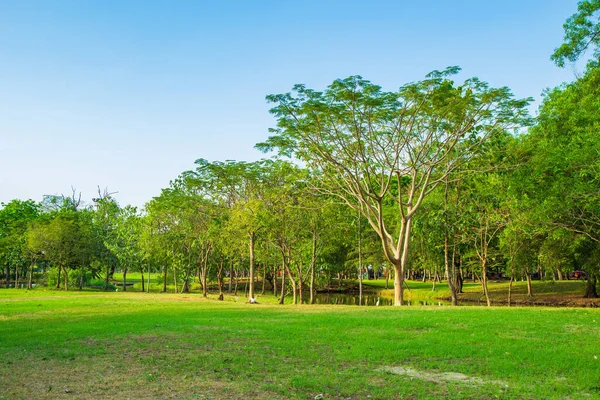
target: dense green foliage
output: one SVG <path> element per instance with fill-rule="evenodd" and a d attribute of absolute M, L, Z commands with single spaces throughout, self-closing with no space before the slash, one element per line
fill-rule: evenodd
<path fill-rule="evenodd" d="M 594 50 L 583 77 L 548 91 L 535 122 L 527 114 L 528 99 L 515 99 L 508 88 L 493 88 L 476 78 L 454 82 L 458 67 L 432 72 L 424 80 L 407 84 L 392 93 L 358 76 L 336 80 L 322 92 L 297 84 L 291 93 L 267 96 L 277 120 L 269 138 L 257 148 L 279 151 L 275 159 L 250 162 L 196 160 L 196 169 L 184 172 L 142 209 L 119 205 L 110 192 L 98 193 L 92 204 L 82 204 L 79 196 L 46 196 L 41 202 L 14 200 L 0 207 L 0 276 L 5 287 L 51 284 L 57 288 L 84 287 L 103 279 L 105 291 L 115 284 L 114 272 L 122 273 L 121 290 L 128 291 L 127 272 L 141 273 L 142 290 L 149 290 L 148 283 L 160 280 L 164 291 L 190 292 L 197 281 L 205 297 L 209 291 L 237 292 L 238 282 L 248 284 L 244 294 L 251 303 L 266 287 L 254 288 L 258 278 L 279 295 L 282 305 L 289 294 L 294 302 L 311 301 L 316 288 L 331 287 L 331 281 L 380 274 L 394 281 L 396 306 L 403 303 L 404 278 L 446 279 L 454 305 L 466 278 L 479 280 L 489 305 L 488 278 L 507 278 L 510 292 L 514 280 L 588 278 L 584 296 L 596 298 L 600 259 L 600 135 L 600 70 L 598 59 L 600 1 L 585 0 L 565 25 L 565 41 L 551 57 L 559 65 L 579 59 L 587 48 Z"/>

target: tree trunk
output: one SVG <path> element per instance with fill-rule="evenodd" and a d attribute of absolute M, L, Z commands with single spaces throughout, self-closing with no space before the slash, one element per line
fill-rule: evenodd
<path fill-rule="evenodd" d="M 19 281 L 19 270 L 18 266 L 15 266 L 15 289 L 18 289 Z"/>
<path fill-rule="evenodd" d="M 174 289 L 174 293 L 176 293 L 178 292 L 177 277 L 177 272 L 174 264 L 173 269 L 173 273 Z"/>
<path fill-rule="evenodd" d="M 166 263 L 165 266 L 163 268 L 164 275 L 163 278 L 163 293 L 166 293 L 167 291 L 167 279 L 168 269 Z"/>
<path fill-rule="evenodd" d="M 487 283 L 487 260 L 484 258 L 482 261 L 482 286 L 483 292 L 485 296 L 487 305 L 489 308 L 491 305 L 491 301 L 489 295 Z"/>
<path fill-rule="evenodd" d="M 234 271 L 233 264 L 233 262 L 231 262 L 230 267 L 229 279 L 228 286 L 228 293 L 230 293 L 231 295 L 232 289 L 232 283 Z"/>
<path fill-rule="evenodd" d="M 79 290 L 81 291 L 83 288 L 85 277 L 85 263 L 82 263 L 81 271 L 81 275 L 79 281 Z"/>
<path fill-rule="evenodd" d="M 297 303 L 297 284 L 289 268 L 289 266 L 287 266 L 286 271 L 287 269 L 288 276 L 290 281 L 292 285 L 292 293 L 293 297 L 292 302 L 295 306 Z"/>
<path fill-rule="evenodd" d="M 451 298 L 451 304 L 456 307 L 458 303 L 457 292 L 455 282 L 456 277 L 456 273 L 454 265 L 454 261 L 455 260 L 451 259 L 449 248 L 449 241 L 448 232 L 445 228 L 444 246 L 445 266 L 445 271 L 447 278 L 448 286 L 450 290 Z M 451 270 L 450 264 L 452 264 L 452 268 Z M 452 257 L 455 255 L 453 253 Z"/>
<path fill-rule="evenodd" d="M 69 279 L 68 281 L 68 272 L 66 268 L 64 267 L 63 266 L 64 272 L 64 279 L 65 289 L 66 291 L 70 290 L 68 288 Z"/>
<path fill-rule="evenodd" d="M 60 265 L 58 268 L 58 274 L 57 278 L 56 289 L 58 289 L 60 288 L 61 278 L 62 268 Z"/>
<path fill-rule="evenodd" d="M 234 270 L 234 295 L 236 295 L 237 297 L 238 291 L 238 282 L 239 284 L 238 274 L 237 270 Z"/>
<path fill-rule="evenodd" d="M 530 299 L 533 295 L 532 292 L 532 288 L 531 275 L 529 272 L 529 270 L 526 270 L 527 288 L 528 292 L 527 294 Z"/>
<path fill-rule="evenodd" d="M 508 289 L 508 307 L 512 306 L 511 305 L 511 301 L 512 287 L 514 279 L 512 276 L 511 276 Z"/>
<path fill-rule="evenodd" d="M 145 284 L 143 268 L 141 267 L 140 266 L 141 276 L 141 291 L 142 293 L 145 292 Z"/>
<path fill-rule="evenodd" d="M 273 288 L 273 294 L 276 298 L 277 296 L 277 280 L 278 270 L 275 262 L 273 269 L 274 268 L 272 284 Z"/>
<path fill-rule="evenodd" d="M 394 263 L 395 276 L 394 283 L 394 306 L 400 306 L 404 305 L 404 281 L 406 268 L 408 261 L 408 252 L 410 241 L 410 236 L 412 223 L 412 219 L 407 219 L 404 224 L 403 233 L 402 252 L 399 260 L 388 258 L 390 262 Z M 386 248 L 386 256 L 390 250 Z"/>
<path fill-rule="evenodd" d="M 109 278 L 110 272 L 110 254 L 111 253 L 107 252 L 107 257 L 106 272 L 104 288 L 104 291 L 108 291 Z"/>
<path fill-rule="evenodd" d="M 219 293 L 218 300 L 224 300 L 224 290 L 223 292 L 224 285 L 223 280 L 223 276 L 222 272 L 223 272 L 224 261 L 222 259 L 218 265 L 217 274 L 218 285 L 219 289 Z"/>
<path fill-rule="evenodd" d="M 357 225 L 358 231 L 358 267 L 359 289 L 359 306 L 362 306 L 363 298 L 363 277 L 362 264 L 361 241 L 361 214 L 359 210 L 358 215 L 358 221 Z"/>
<path fill-rule="evenodd" d="M 249 280 L 248 300 L 251 304 L 255 301 L 254 288 L 254 281 L 255 259 L 255 233 L 250 231 L 249 236 L 249 249 L 250 263 Z"/>
<path fill-rule="evenodd" d="M 597 278 L 596 273 L 591 273 L 589 277 L 586 285 L 586 289 L 585 293 L 584 298 L 598 298 L 597 288 L 596 290 Z"/>
<path fill-rule="evenodd" d="M 285 294 L 285 285 L 286 263 L 285 254 L 282 254 L 282 261 L 281 274 L 282 278 L 281 287 L 281 292 L 279 302 L 279 304 L 283 305 L 284 304 Z"/>
<path fill-rule="evenodd" d="M 30 265 L 29 272 L 28 283 L 27 287 L 28 289 L 32 289 L 32 279 L 34 264 L 34 262 L 33 261 Z"/>
<path fill-rule="evenodd" d="M 266 275 L 266 271 L 267 269 L 265 265 L 263 265 L 261 269 L 262 273 L 261 274 L 262 282 L 261 295 L 264 295 L 265 293 L 265 287 Z"/>
<path fill-rule="evenodd" d="M 206 261 L 203 266 L 202 269 L 202 283 L 203 297 L 205 297 L 206 298 L 208 293 L 207 282 L 207 269 L 208 267 L 206 263 L 209 260 L 204 260 Z"/>
<path fill-rule="evenodd" d="M 122 290 L 125 292 L 127 289 L 126 279 L 127 273 L 127 269 L 126 267 L 123 271 L 123 275 Z"/>
<path fill-rule="evenodd" d="M 182 286 L 181 293 L 189 293 L 190 291 L 190 287 L 189 289 L 190 283 L 189 285 L 191 269 L 189 262 L 188 263 L 186 267 L 184 281 Z"/>
<path fill-rule="evenodd" d="M 394 306 L 403 306 L 404 276 L 403 270 L 401 265 L 394 265 L 395 274 L 394 281 Z"/>

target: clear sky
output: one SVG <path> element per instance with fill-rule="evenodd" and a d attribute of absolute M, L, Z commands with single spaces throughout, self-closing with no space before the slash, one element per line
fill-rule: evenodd
<path fill-rule="evenodd" d="M 88 200 L 95 195 L 97 185 L 115 192 L 120 204 L 144 205 L 182 171 L 193 168 L 196 158 L 254 160 L 264 156 L 252 147 L 268 136 L 268 128 L 275 124 L 264 95 L 289 91 L 294 83 L 303 83 L 320 90 L 336 79 L 358 74 L 392 91 L 407 82 L 422 79 L 427 72 L 454 64 L 463 67 L 462 77 L 476 76 L 495 86 L 509 86 L 517 96 L 541 98 L 542 89 L 575 79 L 574 68 L 558 69 L 548 59 L 562 40 L 564 20 L 576 11 L 576 0 L 454 0 L 336 1 L 332 0 L 218 1 L 148 1 L 70 0 L 52 1 L 0 0 L 0 203 L 16 198 L 40 200 L 44 194 L 70 193 L 72 185 Z"/>

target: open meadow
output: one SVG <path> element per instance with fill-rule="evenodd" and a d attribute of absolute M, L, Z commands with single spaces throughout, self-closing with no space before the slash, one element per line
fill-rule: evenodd
<path fill-rule="evenodd" d="M 0 290 L 0 399 L 166 398 L 189 399 L 246 399 L 323 398 L 327 399 L 454 398 L 484 399 L 493 398 L 600 398 L 600 310 L 591 308 L 424 307 L 280 306 L 264 303 L 251 305 L 228 298 L 223 302 L 203 298 L 197 294 L 69 292 L 38 289 L 28 291 Z"/>

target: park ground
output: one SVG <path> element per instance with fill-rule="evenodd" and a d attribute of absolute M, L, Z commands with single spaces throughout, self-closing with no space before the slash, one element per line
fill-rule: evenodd
<path fill-rule="evenodd" d="M 71 291 L 65 292 L 38 288 L 30 291 L 10 289 L 0 290 L 0 399 L 86 399 L 90 398 L 139 399 L 312 399 L 321 396 L 325 399 L 462 398 L 469 399 L 600 398 L 600 310 L 595 308 L 503 307 L 383 307 L 276 305 L 266 295 L 260 304 L 250 305 L 229 296 L 223 303 L 197 294 Z"/>

